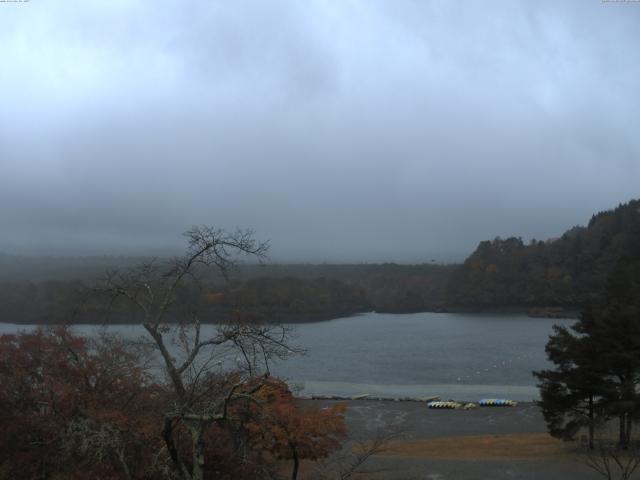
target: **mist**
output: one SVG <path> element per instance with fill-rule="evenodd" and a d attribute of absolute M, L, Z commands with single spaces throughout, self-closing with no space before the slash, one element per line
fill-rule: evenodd
<path fill-rule="evenodd" d="M 630 3 L 572 1 L 416 2 L 408 1 L 175 3 L 164 1 L 33 2 L 0 4 L 0 252 L 38 255 L 161 254 L 179 252 L 184 244 L 180 233 L 196 224 L 249 228 L 271 243 L 271 260 L 283 262 L 443 262 L 463 260 L 481 240 L 503 235 L 542 239 L 558 236 L 575 224 L 585 224 L 593 213 L 638 196 L 640 139 L 637 116 L 640 106 L 640 8 Z"/>

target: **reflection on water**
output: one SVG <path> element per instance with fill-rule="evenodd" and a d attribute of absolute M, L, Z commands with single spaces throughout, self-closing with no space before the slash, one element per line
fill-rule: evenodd
<path fill-rule="evenodd" d="M 386 397 L 439 395 L 444 398 L 454 398 L 462 400 L 476 400 L 480 397 L 508 397 L 518 400 L 530 400 L 538 397 L 531 371 L 548 367 L 544 347 L 554 323 L 569 324 L 571 320 L 544 319 L 513 315 L 447 314 L 441 313 L 395 314 L 369 313 L 352 317 L 323 322 L 297 325 L 294 343 L 306 349 L 307 355 L 293 358 L 273 366 L 273 372 L 300 386 L 304 395 L 321 394 L 351 395 L 364 394 Z M 109 327 L 129 338 L 135 338 L 145 333 L 139 325 Z M 74 327 L 78 333 L 90 334 L 100 327 L 82 325 Z M 14 332 L 22 327 L 10 324 L 0 324 L 0 333 Z"/>

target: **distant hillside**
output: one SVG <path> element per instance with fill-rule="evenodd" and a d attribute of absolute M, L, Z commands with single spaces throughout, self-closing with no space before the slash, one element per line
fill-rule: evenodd
<path fill-rule="evenodd" d="M 620 262 L 625 262 L 627 258 L 637 259 L 640 246 L 640 200 L 633 200 L 612 210 L 597 213 L 590 220 L 587 227 L 575 227 L 567 231 L 561 238 L 544 242 L 535 240 L 526 246 L 520 238 L 497 239 L 482 242 L 464 264 L 452 274 L 447 287 L 446 303 L 450 309 L 462 309 L 477 310 L 499 308 L 537 308 L 553 307 L 571 310 L 579 308 L 598 297 L 603 289 L 608 276 Z"/>
<path fill-rule="evenodd" d="M 220 321 L 238 314 L 257 320 L 272 321 L 310 321 L 332 318 L 374 310 L 382 312 L 411 312 L 443 310 L 447 281 L 455 266 L 434 265 L 360 264 L 289 264 L 242 264 L 232 273 L 232 282 L 227 282 L 213 270 L 203 277 L 202 292 L 192 290 L 181 292 L 185 298 L 196 299 L 203 321 Z M 93 304 L 84 302 L 86 287 L 103 276 L 106 270 L 125 269 L 145 259 L 122 257 L 53 258 L 0 255 L 0 322 L 36 323 L 81 322 L 135 322 L 140 320 L 131 312 L 118 308 L 106 319 Z"/>
<path fill-rule="evenodd" d="M 258 266 L 245 265 L 240 268 L 234 278 L 247 280 L 258 277 L 279 278 L 290 277 L 304 279 L 335 279 L 352 286 L 360 287 L 364 292 L 372 309 L 381 312 L 403 313 L 427 311 L 440 311 L 446 309 L 445 300 L 447 283 L 451 274 L 459 265 L 418 264 L 414 265 L 403 265 L 392 263 L 382 264 L 301 264 L 289 265 L 277 264 Z"/>
<path fill-rule="evenodd" d="M 634 200 L 615 209 L 593 215 L 587 227 L 575 226 L 558 239 L 532 242 L 526 246 L 520 238 L 497 239 L 482 242 L 463 265 L 333 264 L 239 264 L 229 283 L 213 271 L 204 276 L 202 290 L 186 290 L 180 294 L 196 302 L 205 321 L 219 321 L 237 314 L 264 321 L 307 321 L 333 318 L 371 310 L 394 313 L 430 311 L 453 311 L 526 310 L 539 315 L 563 315 L 568 311 L 575 311 L 599 296 L 610 273 L 624 261 L 640 265 L 640 200 Z M 109 269 L 125 269 L 145 259 L 131 257 L 41 258 L 0 255 L 0 322 L 27 322 L 50 323 L 68 320 L 96 322 L 105 321 L 96 308 L 82 302 L 82 292 Z M 128 322 L 139 320 L 128 311 L 118 310 L 107 321 Z"/>

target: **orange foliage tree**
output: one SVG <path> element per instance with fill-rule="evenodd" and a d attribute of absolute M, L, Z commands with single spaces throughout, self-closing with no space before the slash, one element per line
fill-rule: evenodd
<path fill-rule="evenodd" d="M 139 354 L 113 337 L 87 338 L 73 335 L 64 327 L 55 330 L 0 336 L 0 478 L 86 478 L 93 475 L 103 479 L 120 478 L 156 478 L 163 467 L 160 438 L 154 415 L 162 398 L 162 393 L 140 366 Z"/>
<path fill-rule="evenodd" d="M 141 367 L 146 357 L 129 344 L 110 336 L 87 338 L 75 335 L 65 328 L 13 335 L 0 335 L 0 479 L 36 479 L 77 480 L 92 477 L 108 480 L 174 478 L 181 475 L 166 447 L 166 418 L 172 421 L 172 439 L 177 455 L 188 458 L 193 448 L 189 426 L 166 415 L 175 401 L 171 387 L 164 384 Z M 243 374 L 230 372 L 224 375 L 214 375 L 209 386 L 222 390 L 230 401 L 219 420 L 211 422 L 203 432 L 203 457 L 207 459 L 202 477 L 220 479 L 273 478 L 282 466 L 282 461 L 293 461 L 292 478 L 297 479 L 300 461 L 324 459 L 338 449 L 346 436 L 343 405 L 322 409 L 311 406 L 304 407 L 293 396 L 285 383 L 269 376 L 243 381 Z M 215 391 L 204 394 L 215 397 Z"/>
<path fill-rule="evenodd" d="M 301 460 L 319 460 L 327 457 L 340 448 L 343 440 L 348 437 L 344 417 L 346 404 L 340 404 L 330 407 L 320 408 L 316 405 L 302 406 L 293 396 L 285 383 L 274 379 L 260 391 L 258 399 L 263 401 L 265 405 L 256 417 L 258 421 L 249 422 L 248 427 L 254 435 L 254 445 L 259 449 L 270 452 L 277 460 L 293 460 L 291 479 L 297 479 Z"/>

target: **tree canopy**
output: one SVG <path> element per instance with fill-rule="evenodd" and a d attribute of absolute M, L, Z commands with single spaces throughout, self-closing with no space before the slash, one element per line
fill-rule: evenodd
<path fill-rule="evenodd" d="M 640 397 L 637 390 L 640 385 L 640 245 L 628 249 L 610 274 L 603 296 L 582 311 L 579 321 L 569 329 L 557 326 L 545 349 L 550 361 L 556 365 L 554 369 L 534 373 L 540 381 L 541 405 L 550 433 L 561 438 L 573 438 L 582 427 L 589 427 L 590 444 L 593 445 L 594 429 L 613 417 L 619 418 L 619 444 L 624 447 L 630 443 L 633 422 L 640 416 Z"/>
<path fill-rule="evenodd" d="M 633 200 L 612 210 L 598 213 L 593 216 L 586 227 L 574 227 L 564 233 L 560 238 L 543 241 L 532 240 L 528 245 L 520 238 L 497 239 L 482 242 L 466 260 L 461 268 L 453 272 L 447 288 L 447 305 L 451 308 L 544 307 L 559 307 L 579 310 L 597 301 L 604 290 L 607 280 L 617 267 L 640 243 L 640 200 Z"/>

